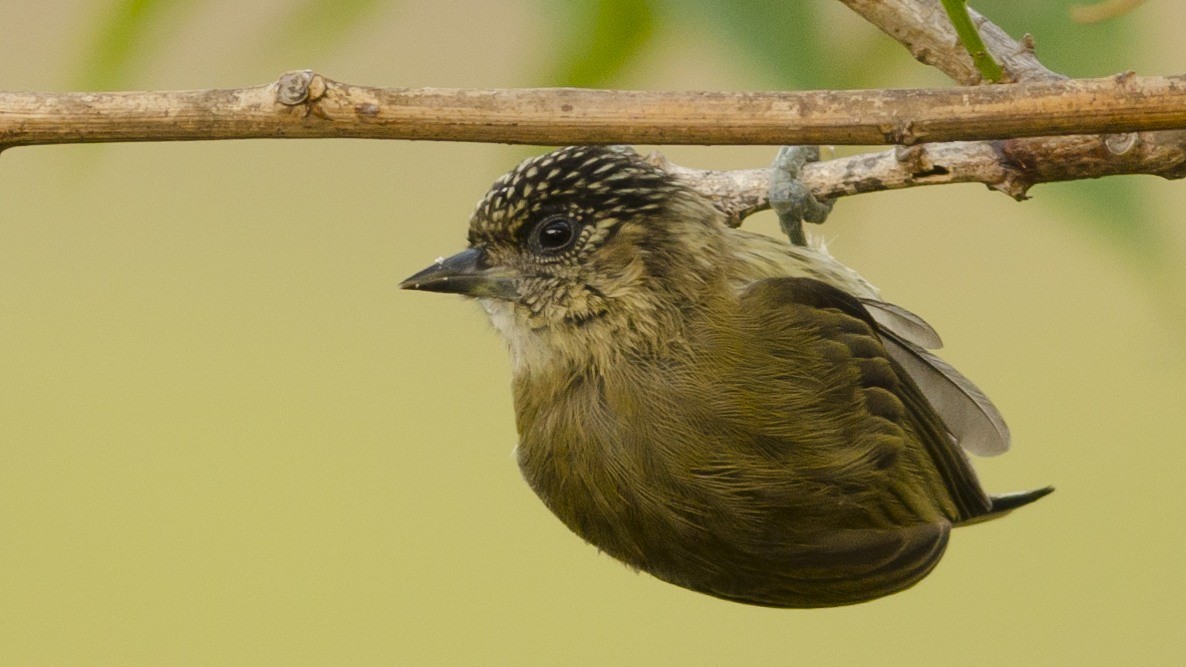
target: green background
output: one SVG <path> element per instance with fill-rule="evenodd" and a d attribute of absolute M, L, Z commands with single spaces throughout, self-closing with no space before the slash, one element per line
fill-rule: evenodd
<path fill-rule="evenodd" d="M 1055 483 L 1056 494 L 999 522 L 957 530 L 941 566 L 913 590 L 840 610 L 772 610 L 718 601 L 630 572 L 562 528 L 518 477 L 506 354 L 477 306 L 459 298 L 400 292 L 398 280 L 463 246 L 468 214 L 489 183 L 532 149 L 484 145 L 335 140 L 22 147 L 0 154 L 0 664 L 853 664 L 1174 664 L 1186 649 L 1186 483 L 1186 352 L 1185 185 L 1147 177 L 1037 188 L 1023 205 L 973 184 L 867 195 L 841 201 L 823 231 L 836 255 L 935 325 L 947 341 L 946 356 L 992 395 L 1014 428 L 1014 451 L 978 464 L 986 488 L 1001 492 Z M 393 86 L 511 87 L 563 82 L 660 89 L 944 85 L 944 80 L 835 3 L 811 2 L 812 14 L 773 40 L 745 18 L 805 5 L 741 3 L 727 21 L 718 2 L 690 3 L 687 17 L 667 3 L 353 2 L 349 15 L 318 2 L 0 2 L 0 90 L 233 87 L 268 82 L 285 69 L 312 67 L 343 82 Z M 1149 74 L 1186 72 L 1180 30 L 1186 11 L 1174 3 L 1151 3 L 1119 22 L 1084 30 L 1001 1 L 983 8 L 1017 32 L 1045 19 L 1052 66 L 1088 76 L 1130 68 Z M 773 148 L 666 148 L 678 163 L 715 169 L 768 164 Z M 798 80 L 764 62 L 780 44 L 811 48 L 777 62 L 803 62 Z M 1119 63 L 1098 59 L 1109 39 L 1129 47 Z M 767 213 L 752 224 L 774 230 Z"/>

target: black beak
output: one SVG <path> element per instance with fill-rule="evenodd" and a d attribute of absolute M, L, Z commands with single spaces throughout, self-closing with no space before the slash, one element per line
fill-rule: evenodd
<path fill-rule="evenodd" d="M 400 284 L 400 288 L 447 293 L 455 293 L 473 297 L 517 300 L 519 295 L 515 285 L 515 273 L 503 268 L 489 266 L 486 253 L 482 248 L 470 248 L 448 258 L 439 260 L 434 264 L 406 279 Z"/>

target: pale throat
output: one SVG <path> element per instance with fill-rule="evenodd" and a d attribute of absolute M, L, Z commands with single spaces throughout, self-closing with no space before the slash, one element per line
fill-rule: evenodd
<path fill-rule="evenodd" d="M 513 374 L 539 376 L 558 372 L 563 373 L 578 369 L 593 369 L 610 367 L 620 363 L 622 352 L 634 349 L 642 332 L 615 317 L 600 317 L 577 326 L 539 326 L 538 322 L 529 321 L 522 310 L 509 301 L 483 298 L 479 300 L 489 317 L 492 326 L 506 343 L 510 355 Z"/>
<path fill-rule="evenodd" d="M 507 301 L 497 299 L 483 298 L 478 300 L 489 317 L 491 324 L 507 345 L 510 355 L 513 374 L 517 375 L 524 372 L 540 371 L 553 366 L 559 360 L 559 356 L 547 339 L 546 331 L 535 329 L 522 319 L 516 311 L 515 305 Z"/>

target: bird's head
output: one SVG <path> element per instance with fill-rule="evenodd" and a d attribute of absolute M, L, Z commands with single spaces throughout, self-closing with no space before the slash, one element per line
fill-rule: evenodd
<path fill-rule="evenodd" d="M 404 288 L 456 293 L 479 298 L 513 348 L 525 338 L 546 337 L 573 347 L 594 343 L 588 337 L 612 339 L 623 345 L 634 339 L 653 340 L 704 297 L 707 285 L 721 275 L 722 217 L 707 200 L 676 182 L 669 174 L 634 153 L 615 148 L 582 146 L 564 148 L 527 160 L 496 181 L 478 205 L 470 221 L 468 249 L 431 266 L 403 281 Z"/>

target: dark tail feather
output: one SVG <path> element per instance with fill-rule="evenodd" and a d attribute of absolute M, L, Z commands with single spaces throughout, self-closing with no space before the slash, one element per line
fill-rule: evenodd
<path fill-rule="evenodd" d="M 1015 509 L 1031 503 L 1053 492 L 1054 486 L 1048 486 L 1042 488 L 990 497 L 991 503 L 991 510 L 987 513 L 963 522 L 958 525 L 969 525 L 983 522 L 1001 517 Z"/>

